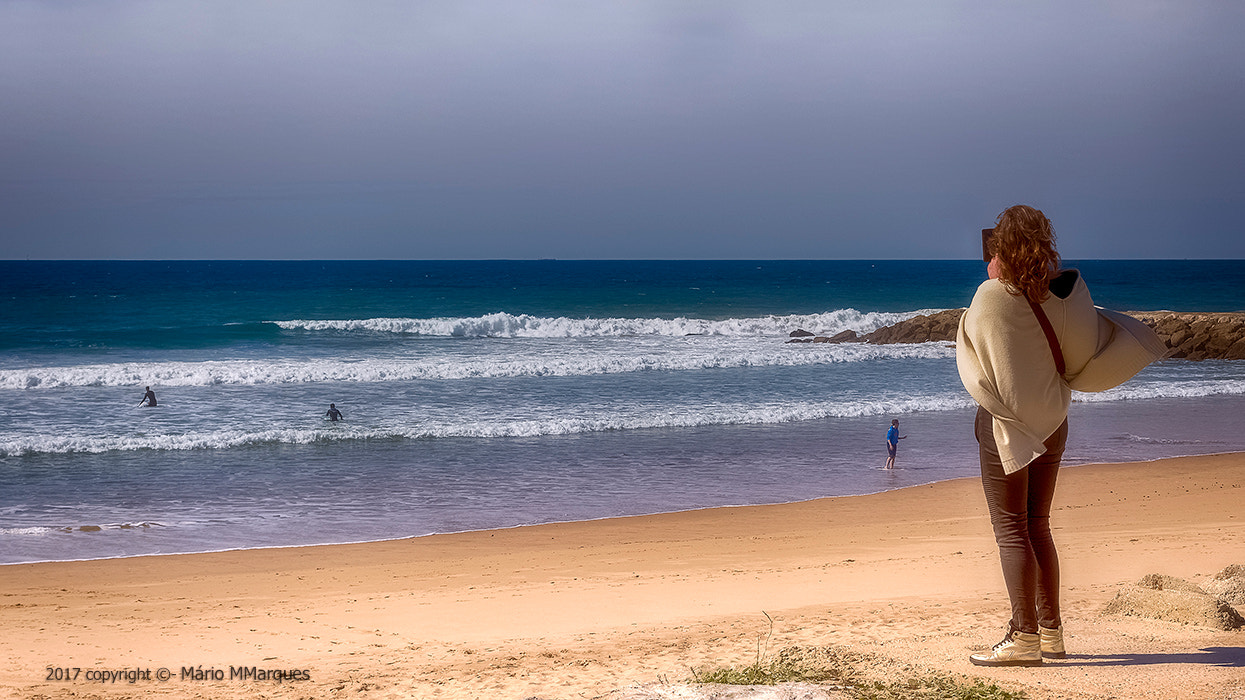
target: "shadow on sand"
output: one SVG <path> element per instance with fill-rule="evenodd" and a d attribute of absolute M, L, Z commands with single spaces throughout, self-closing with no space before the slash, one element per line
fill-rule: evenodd
<path fill-rule="evenodd" d="M 1237 668 L 1245 668 L 1245 647 L 1208 647 L 1195 652 L 1167 654 L 1100 654 L 1096 655 L 1082 654 L 1069 654 L 1065 660 L 1052 662 L 1061 666 L 1122 666 L 1172 664 L 1193 664 Z"/>

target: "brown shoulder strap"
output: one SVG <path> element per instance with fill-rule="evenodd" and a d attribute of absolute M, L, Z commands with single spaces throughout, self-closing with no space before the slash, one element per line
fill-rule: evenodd
<path fill-rule="evenodd" d="M 1065 374 L 1066 368 L 1063 355 L 1057 337 L 1049 320 L 1041 306 L 1032 300 L 1026 297 L 1040 325 L 1046 336 L 1055 362 L 1057 371 L 1061 377 Z"/>

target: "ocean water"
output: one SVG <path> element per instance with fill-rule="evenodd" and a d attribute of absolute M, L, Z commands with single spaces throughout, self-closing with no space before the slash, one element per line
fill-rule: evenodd
<path fill-rule="evenodd" d="M 977 462 L 971 427 L 974 404 L 957 379 L 953 349 L 946 343 L 886 346 L 786 344 L 790 330 L 864 332 L 921 313 L 966 305 L 985 273 L 980 261 L 833 261 L 137 262 L 0 262 L 0 564 L 373 540 L 448 532 L 874 492 L 976 474 Z M 1068 465 L 1245 450 L 1245 362 L 1158 362 L 1115 391 L 1074 396 Z M 1245 264 L 1240 261 L 1078 261 L 1097 303 L 1121 310 L 1239 311 L 1245 308 Z M 895 471 L 883 471 L 885 430 L 898 417 L 904 434 Z M 137 407 L 147 385 L 159 396 L 156 408 Z M 331 401 L 346 415 L 338 424 L 323 417 Z"/>

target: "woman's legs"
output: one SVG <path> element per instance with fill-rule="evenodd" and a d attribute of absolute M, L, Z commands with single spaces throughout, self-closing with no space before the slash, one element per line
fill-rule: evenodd
<path fill-rule="evenodd" d="M 1037 621 L 1041 627 L 1052 629 L 1060 627 L 1060 576 L 1058 556 L 1050 528 L 1050 512 L 1060 463 L 1067 435 L 1067 421 L 1046 443 L 1047 452 L 1021 471 L 1029 471 L 1029 505 L 1028 509 L 1029 537 L 1038 569 L 1036 600 Z"/>
<path fill-rule="evenodd" d="M 1067 421 L 1045 443 L 1047 452 L 1026 467 L 1010 475 L 1004 474 L 993 436 L 991 415 L 983 409 L 979 409 L 975 426 L 979 447 L 984 491 L 999 550 L 1004 577 L 1012 607 L 1012 626 L 1022 632 L 1036 633 L 1039 625 L 1052 629 L 1060 626 L 1058 555 L 1050 532 L 1049 517 L 1059 466 L 1067 436 Z"/>

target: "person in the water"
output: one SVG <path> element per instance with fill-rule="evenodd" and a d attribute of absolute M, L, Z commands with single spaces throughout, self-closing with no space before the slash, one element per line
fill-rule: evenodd
<path fill-rule="evenodd" d="M 146 386 L 146 392 L 143 398 L 140 402 L 139 406 L 156 407 L 157 403 L 156 397 L 150 386 Z"/>
<path fill-rule="evenodd" d="M 898 440 L 904 439 L 908 436 L 899 436 L 899 421 L 894 418 L 887 434 L 887 443 L 888 457 L 885 464 L 885 469 L 893 469 L 897 450 Z"/>
<path fill-rule="evenodd" d="M 335 404 L 331 403 L 326 415 L 329 419 L 331 421 L 335 422 L 343 419 L 343 415 L 339 410 L 335 408 Z"/>

